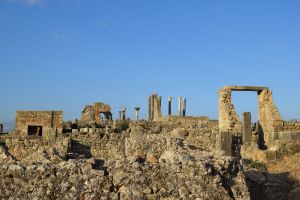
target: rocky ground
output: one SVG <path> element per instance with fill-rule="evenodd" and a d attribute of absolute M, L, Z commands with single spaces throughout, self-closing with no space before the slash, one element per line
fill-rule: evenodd
<path fill-rule="evenodd" d="M 164 153 L 158 161 L 151 162 L 151 158 L 145 160 L 142 158 L 130 158 L 122 160 L 113 160 L 109 163 L 104 163 L 98 160 L 93 159 L 85 159 L 38 163 L 35 162 L 31 163 L 13 162 L 6 164 L 0 164 L 0 198 L 3 199 L 249 199 L 243 173 L 237 160 L 227 157 L 217 159 L 209 157 L 205 158 L 195 158 L 185 155 L 170 151 Z"/>
<path fill-rule="evenodd" d="M 81 200 L 104 199 L 139 199 L 173 199 L 224 200 L 230 199 L 241 200 L 254 199 L 261 200 L 282 199 L 295 200 L 300 199 L 297 177 L 299 182 L 299 154 L 292 155 L 275 163 L 248 162 L 236 158 L 221 156 L 220 152 L 214 151 L 215 137 L 215 132 L 204 127 L 182 128 L 163 127 L 156 124 L 152 126 L 138 126 L 132 127 L 126 131 L 101 130 L 91 135 L 80 134 L 58 138 L 50 143 L 35 139 L 12 139 L 4 138 L 0 144 L 0 199 L 76 199 Z"/>
<path fill-rule="evenodd" d="M 268 156 L 272 158 L 274 156 L 266 155 L 262 154 L 261 150 L 251 147 L 252 155 L 264 161 L 250 161 L 250 163 L 244 162 L 244 168 L 246 179 L 247 185 L 249 189 L 251 199 L 256 200 L 300 200 L 300 163 L 299 159 L 300 157 L 300 153 L 286 155 L 281 158 L 271 161 L 265 160 Z M 247 152 L 250 152 L 249 148 Z"/>

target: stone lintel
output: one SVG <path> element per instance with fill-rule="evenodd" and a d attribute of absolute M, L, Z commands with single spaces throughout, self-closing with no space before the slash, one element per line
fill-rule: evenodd
<path fill-rule="evenodd" d="M 255 91 L 260 92 L 264 90 L 269 90 L 269 88 L 268 87 L 252 86 L 226 86 L 221 89 L 228 89 L 234 91 Z"/>

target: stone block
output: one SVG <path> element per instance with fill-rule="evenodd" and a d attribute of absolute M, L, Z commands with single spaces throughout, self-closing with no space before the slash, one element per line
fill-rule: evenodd
<path fill-rule="evenodd" d="M 226 157 L 227 156 L 232 156 L 232 134 L 228 132 L 220 132 L 217 137 L 217 145 L 216 143 L 217 150 L 224 151 Z"/>
<path fill-rule="evenodd" d="M 78 134 L 79 132 L 79 130 L 77 129 L 72 129 L 72 134 Z"/>
<path fill-rule="evenodd" d="M 250 142 L 252 137 L 251 136 L 252 132 L 251 127 L 251 113 L 249 112 L 244 112 L 243 115 L 242 129 L 243 137 L 243 143 Z"/>

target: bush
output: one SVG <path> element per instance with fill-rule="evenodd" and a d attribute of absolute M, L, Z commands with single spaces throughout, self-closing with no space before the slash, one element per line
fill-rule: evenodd
<path fill-rule="evenodd" d="M 126 131 L 129 127 L 129 122 L 127 121 L 122 121 L 119 126 L 119 129 L 123 130 L 121 131 Z"/>

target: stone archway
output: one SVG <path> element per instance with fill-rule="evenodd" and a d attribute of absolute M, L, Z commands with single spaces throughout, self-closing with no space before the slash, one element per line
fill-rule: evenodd
<path fill-rule="evenodd" d="M 270 144 L 272 141 L 272 136 L 274 132 L 278 129 L 282 128 L 283 124 L 283 120 L 282 120 L 279 112 L 273 101 L 272 95 L 272 91 L 270 91 L 268 87 L 239 86 L 226 86 L 218 91 L 219 95 L 219 129 L 221 133 L 227 132 L 237 134 L 242 134 L 242 124 L 238 115 L 237 115 L 231 100 L 231 96 L 233 91 L 252 91 L 257 92 L 258 96 L 258 114 L 259 122 L 261 126 L 264 133 L 264 140 L 266 144 Z"/>
<path fill-rule="evenodd" d="M 89 123 L 93 123 L 100 124 L 102 120 L 101 119 L 100 114 L 102 114 L 104 115 L 106 120 L 111 121 L 112 119 L 111 107 L 108 105 L 101 102 L 97 102 L 92 105 L 86 105 L 83 111 L 82 112 L 81 121 L 83 121 Z"/>

